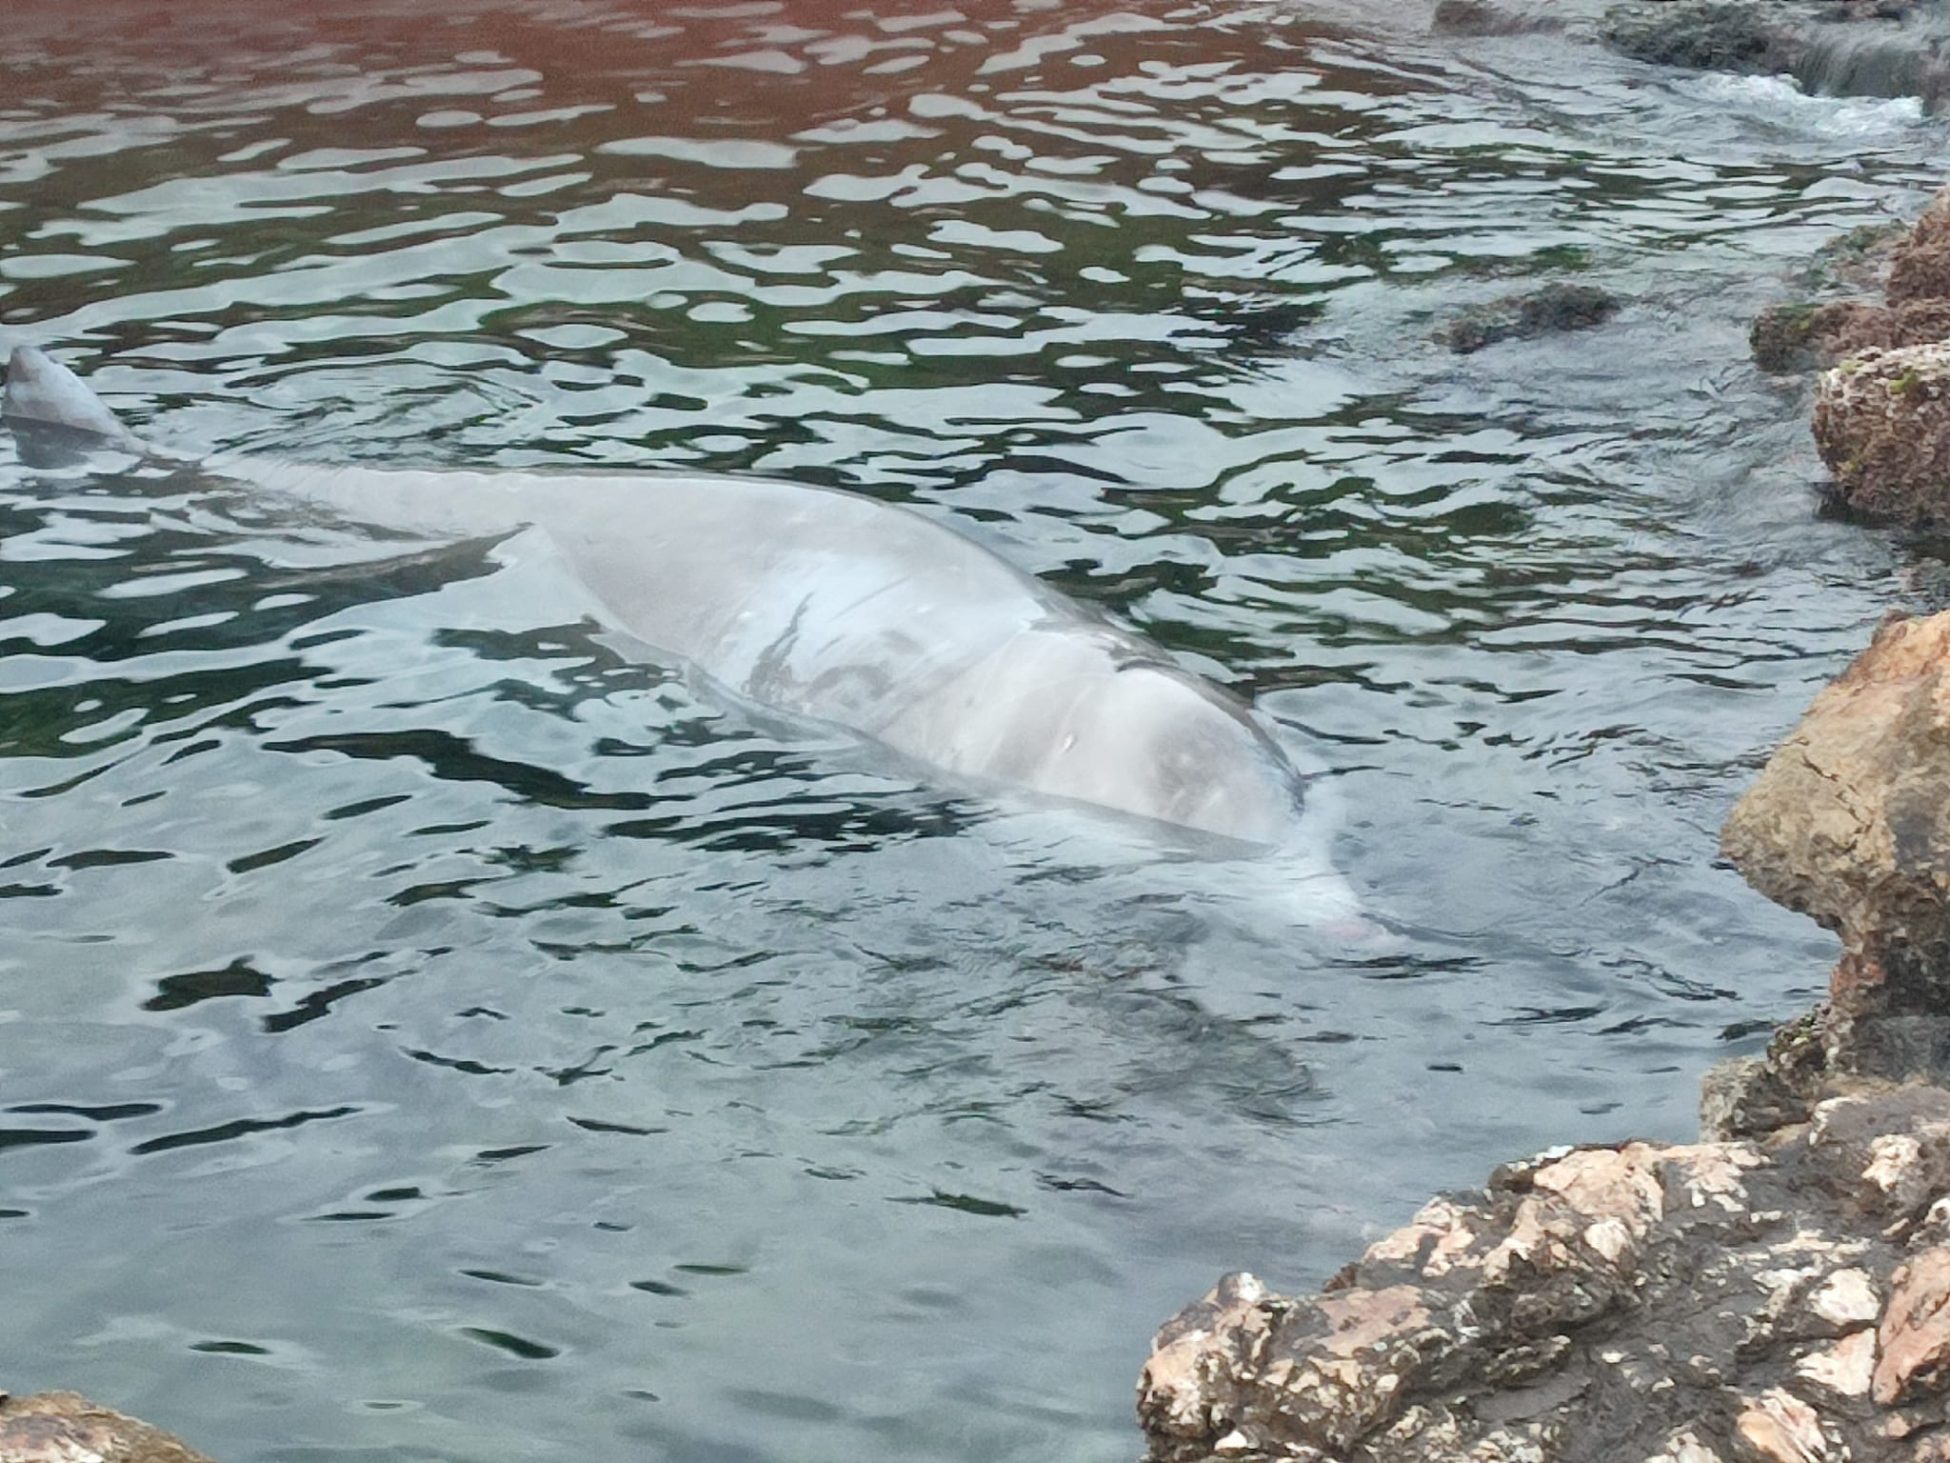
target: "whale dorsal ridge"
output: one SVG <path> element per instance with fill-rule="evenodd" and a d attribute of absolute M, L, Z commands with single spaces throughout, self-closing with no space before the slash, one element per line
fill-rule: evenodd
<path fill-rule="evenodd" d="M 6 369 L 4 397 L 0 397 L 0 414 L 14 422 L 51 425 L 106 438 L 125 445 L 135 445 L 135 439 L 104 403 L 77 375 L 37 348 L 24 345 L 13 350 Z"/>

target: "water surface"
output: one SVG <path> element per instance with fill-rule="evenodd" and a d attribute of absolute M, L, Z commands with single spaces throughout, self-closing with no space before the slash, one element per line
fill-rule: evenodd
<path fill-rule="evenodd" d="M 1767 749 L 1889 606 L 1930 597 L 1900 544 L 1816 517 L 1803 400 L 1745 364 L 1746 321 L 1823 242 L 1919 206 L 1945 138 L 1909 104 L 1811 100 L 1778 83 L 1672 77 L 1544 39 L 1445 42 L 1304 4 L 695 4 L 362 0 L 252 14 L 205 3 L 42 7 L 13 18 L 0 76 L 0 341 L 54 348 L 157 442 L 369 463 L 666 466 L 770 473 L 867 491 L 955 524 L 1257 702 L 1347 809 L 1336 857 L 1398 940 L 1339 949 L 1300 922 L 1274 867 L 1209 861 L 1130 827 L 943 786 L 835 730 L 772 717 L 606 640 L 590 608 L 524 540 L 426 548 L 168 474 L 43 474 L 0 435 L 0 1243 L 9 1294 L 1 1382 L 77 1386 L 182 1430 L 221 1459 L 1125 1459 L 1130 1390 L 1151 1329 L 1228 1267 L 1313 1286 L 1427 1195 L 1551 1142 L 1688 1135 L 1697 1074 L 1813 997 L 1833 948 L 1714 864 L 1714 830 Z M 1429 336 L 1453 312 L 1550 278 L 1590 280 L 1628 300 L 1598 331 L 1452 357 Z"/>

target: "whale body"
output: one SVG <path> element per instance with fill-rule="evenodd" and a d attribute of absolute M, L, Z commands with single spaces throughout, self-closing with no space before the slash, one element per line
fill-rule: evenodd
<path fill-rule="evenodd" d="M 214 455 L 199 464 L 219 476 L 324 505 L 349 520 L 432 539 L 540 530 L 619 630 L 696 668 L 737 695 L 797 715 L 839 724 L 960 779 L 1009 785 L 1248 845 L 1299 848 L 1307 782 L 1244 703 L 1178 666 L 1141 637 L 1070 600 L 958 531 L 911 510 L 853 493 L 759 478 L 651 473 L 418 470 L 306 465 L 239 455 Z M 9 361 L 3 413 L 16 422 L 71 429 L 127 450 L 148 451 L 77 376 L 36 348 L 19 347 Z"/>

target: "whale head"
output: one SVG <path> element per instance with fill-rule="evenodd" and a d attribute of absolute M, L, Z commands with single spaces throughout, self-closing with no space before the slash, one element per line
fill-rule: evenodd
<path fill-rule="evenodd" d="M 1072 617 L 1031 625 L 1008 639 L 994 653 L 943 688 L 918 699 L 875 733 L 889 744 L 941 767 L 1251 848 L 1279 848 L 1302 842 L 1301 809 L 1304 779 L 1246 707 L 1174 665 L 1134 653 L 1130 638 L 1107 627 L 1082 627 Z"/>
<path fill-rule="evenodd" d="M 1055 740 L 1047 778 L 1052 790 L 1168 824 L 1263 848 L 1288 846 L 1297 838 L 1305 780 L 1245 709 L 1174 666 L 1148 660 L 1125 661 L 1066 708 L 1064 733 Z"/>

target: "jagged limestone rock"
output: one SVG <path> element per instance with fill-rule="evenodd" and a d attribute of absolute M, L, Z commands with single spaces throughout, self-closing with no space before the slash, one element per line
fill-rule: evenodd
<path fill-rule="evenodd" d="M 1531 1463 L 1896 1463 L 1950 1440 L 1950 1198 L 1950 1090 L 1885 1084 L 1817 1103 L 1807 1120 L 1755 1141 L 1576 1149 L 1500 1169 L 1480 1194 L 1438 1198 L 1309 1299 L 1277 1296 L 1252 1276 L 1231 1276 L 1161 1331 L 1138 1392 L 1152 1463 L 1200 1463 L 1217 1458 L 1315 1463 L 1453 1463 L 1524 1459 Z"/>
<path fill-rule="evenodd" d="M 73 1392 L 49 1392 L 13 1399 L 0 1392 L 0 1463 L 212 1463 L 208 1458 L 158 1428 L 102 1406 Z"/>

